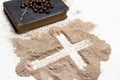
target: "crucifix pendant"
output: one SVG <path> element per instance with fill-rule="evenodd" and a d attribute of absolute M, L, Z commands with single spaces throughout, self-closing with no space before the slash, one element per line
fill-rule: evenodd
<path fill-rule="evenodd" d="M 25 7 L 25 9 L 21 12 L 23 12 L 21 16 L 20 17 L 20 21 L 22 21 L 26 13 L 29 13 L 28 8 L 29 7 Z"/>

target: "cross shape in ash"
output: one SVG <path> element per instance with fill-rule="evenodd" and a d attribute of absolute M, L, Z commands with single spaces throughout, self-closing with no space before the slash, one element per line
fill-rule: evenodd
<path fill-rule="evenodd" d="M 49 64 L 49 63 L 53 63 L 53 62 L 57 61 L 57 60 L 69 55 L 71 58 L 75 63 L 78 67 L 80 69 L 85 69 L 83 68 L 87 65 L 82 58 L 78 53 L 78 51 L 82 51 L 80 50 L 87 48 L 85 47 L 89 47 L 92 43 L 88 40 L 84 40 L 74 44 L 71 44 L 69 40 L 65 37 L 63 33 L 62 34 L 56 35 L 54 35 L 62 45 L 63 47 L 63 49 L 58 52 L 54 53 L 53 55 L 49 56 L 44 59 L 40 60 L 36 60 L 32 62 L 31 63 L 32 67 L 34 70 L 45 66 Z"/>

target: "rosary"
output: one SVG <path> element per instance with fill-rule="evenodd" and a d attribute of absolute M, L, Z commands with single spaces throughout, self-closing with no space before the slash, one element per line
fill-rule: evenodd
<path fill-rule="evenodd" d="M 51 2 L 51 0 L 25 0 L 25 2 L 22 2 L 20 6 L 22 8 L 24 8 L 23 12 L 20 18 L 20 20 L 23 20 L 25 14 L 28 13 L 29 13 L 28 8 L 30 8 L 36 13 L 38 13 L 43 14 L 41 13 L 49 14 L 51 9 L 55 8 L 54 7 L 54 3 Z"/>

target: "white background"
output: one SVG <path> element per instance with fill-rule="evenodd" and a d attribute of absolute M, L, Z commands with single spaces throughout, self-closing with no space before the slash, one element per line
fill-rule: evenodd
<path fill-rule="evenodd" d="M 102 72 L 98 80 L 120 80 L 120 0 L 77 0 L 72 4 L 77 8 L 79 8 L 81 12 L 80 13 L 79 17 L 84 21 L 90 21 L 96 24 L 97 24 L 97 26 L 94 31 L 95 34 L 100 38 L 104 40 L 111 45 L 112 51 L 112 53 L 110 57 L 109 61 L 105 62 L 102 62 L 101 69 Z M 12 49 L 12 45 L 9 43 L 11 43 L 9 39 L 10 39 L 12 33 L 10 33 L 10 27 L 12 26 L 9 26 L 10 24 L 7 20 L 2 8 L 2 3 L 6 0 L 1 0 L 0 3 L 0 80 L 36 80 L 32 77 L 28 78 L 22 78 L 16 75 L 15 71 L 14 71 L 16 66 L 19 61 L 19 58 L 17 58 Z"/>

